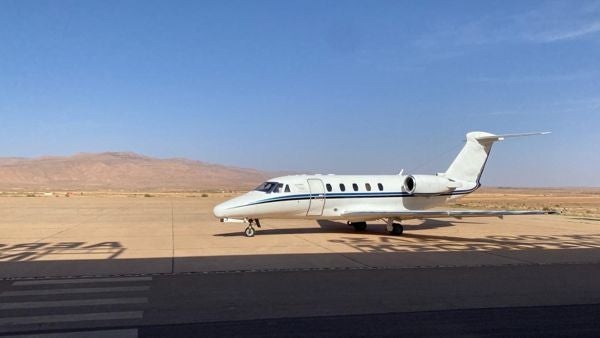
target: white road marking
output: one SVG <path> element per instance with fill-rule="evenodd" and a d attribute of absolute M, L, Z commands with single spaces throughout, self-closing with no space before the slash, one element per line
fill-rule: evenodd
<path fill-rule="evenodd" d="M 0 297 L 19 296 L 26 296 L 49 295 L 67 294 L 90 293 L 118 292 L 120 292 L 148 291 L 151 288 L 148 286 L 131 286 L 129 287 L 109 287 L 87 288 L 68 288 L 56 289 L 34 290 L 10 291 L 5 291 L 0 294 Z"/>
<path fill-rule="evenodd" d="M 21 325 L 45 323 L 71 322 L 86 321 L 116 320 L 123 319 L 141 319 L 143 315 L 143 311 L 128 311 L 126 312 L 111 312 L 91 313 L 75 314 L 53 315 L 18 317 L 0 318 L 0 325 Z"/>
<path fill-rule="evenodd" d="M 4 303 L 0 303 L 0 310 L 19 309 L 49 308 L 85 306 L 106 305 L 135 304 L 139 304 L 148 303 L 148 298 L 144 297 L 137 298 L 117 298 L 95 299 L 71 300 L 46 301 L 24 302 Z"/>
<path fill-rule="evenodd" d="M 152 281 L 152 276 L 146 277 L 122 277 L 100 278 L 92 278 L 70 279 L 41 280 L 37 280 L 17 281 L 12 284 L 14 286 L 42 285 L 69 284 L 92 283 L 122 282 Z"/>
<path fill-rule="evenodd" d="M 60 333 L 39 334 L 27 335 L 9 336 L 7 337 L 22 338 L 111 338 L 115 337 L 126 338 L 133 338 L 138 337 L 138 329 L 126 329 L 122 330 L 111 330 L 89 331 L 64 332 Z"/>

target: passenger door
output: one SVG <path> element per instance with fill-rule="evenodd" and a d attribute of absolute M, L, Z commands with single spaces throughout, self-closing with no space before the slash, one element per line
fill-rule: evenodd
<path fill-rule="evenodd" d="M 322 179 L 307 179 L 309 187 L 310 193 L 310 201 L 307 213 L 307 216 L 318 216 L 322 215 L 325 203 L 326 198 L 325 193 L 325 188 Z"/>

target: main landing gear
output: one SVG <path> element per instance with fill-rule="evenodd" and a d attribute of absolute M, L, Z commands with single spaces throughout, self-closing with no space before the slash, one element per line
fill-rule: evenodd
<path fill-rule="evenodd" d="M 367 227 L 367 223 L 365 222 L 348 222 L 348 225 L 354 227 L 355 231 L 360 232 L 365 231 Z"/>
<path fill-rule="evenodd" d="M 393 219 L 388 219 L 390 220 L 387 220 L 386 230 L 392 235 L 402 235 L 404 230 L 403 226 L 399 223 L 394 221 Z M 352 222 L 348 221 L 347 223 L 349 227 L 350 226 L 354 227 L 355 231 L 360 232 L 365 231 L 367 227 L 367 223 L 365 222 Z"/>
<path fill-rule="evenodd" d="M 260 228 L 261 227 L 260 222 L 258 219 L 247 219 L 248 225 L 245 230 L 244 233 L 246 237 L 253 237 L 255 234 L 255 230 L 253 226 L 253 224 L 257 224 L 255 225 Z"/>
<path fill-rule="evenodd" d="M 394 222 L 394 220 L 392 219 L 388 219 L 386 227 L 386 230 L 392 235 L 402 235 L 404 229 L 402 225 L 399 223 Z"/>

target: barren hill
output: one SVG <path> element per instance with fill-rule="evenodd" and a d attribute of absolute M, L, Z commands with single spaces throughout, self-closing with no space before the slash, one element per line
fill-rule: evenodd
<path fill-rule="evenodd" d="M 0 158 L 0 190 L 8 191 L 17 190 L 35 191 L 48 190 L 90 190 L 163 191 L 198 191 L 248 189 L 252 188 L 273 174 L 250 169 L 230 167 L 183 159 L 158 159 L 127 152 L 108 152 L 95 154 L 83 153 L 68 157 L 12 158 Z"/>

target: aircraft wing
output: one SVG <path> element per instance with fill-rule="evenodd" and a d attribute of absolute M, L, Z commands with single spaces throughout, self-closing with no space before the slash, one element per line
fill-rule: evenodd
<path fill-rule="evenodd" d="M 511 215 L 531 215 L 554 214 L 559 213 L 555 211 L 531 210 L 517 210 L 513 211 L 509 210 L 405 210 L 403 211 L 351 211 L 342 213 L 342 215 L 351 218 L 362 218 L 362 217 L 370 219 L 391 218 L 402 220 L 413 219 L 436 218 L 448 218 L 450 217 L 459 219 L 465 217 L 501 217 Z"/>

